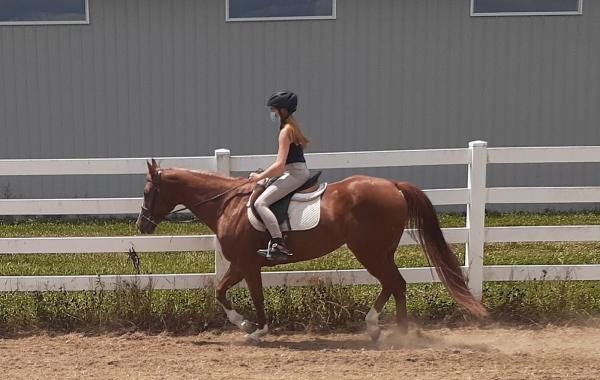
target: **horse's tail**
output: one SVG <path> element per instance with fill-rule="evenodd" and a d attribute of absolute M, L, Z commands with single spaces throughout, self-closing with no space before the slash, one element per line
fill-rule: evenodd
<path fill-rule="evenodd" d="M 440 279 L 454 300 L 475 316 L 484 317 L 489 314 L 481 303 L 471 293 L 466 284 L 457 258 L 445 240 L 441 230 L 436 212 L 431 202 L 424 192 L 415 186 L 404 182 L 396 182 L 396 186 L 403 194 L 408 206 L 408 227 L 416 230 L 415 237 L 425 252 L 428 258 L 435 268 Z"/>

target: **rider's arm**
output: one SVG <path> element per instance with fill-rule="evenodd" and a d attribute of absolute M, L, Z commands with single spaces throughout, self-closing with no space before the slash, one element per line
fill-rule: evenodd
<path fill-rule="evenodd" d="M 261 173 L 253 178 L 253 180 L 259 181 L 265 178 L 267 178 L 281 175 L 283 172 L 289 149 L 290 139 L 288 135 L 288 128 L 283 128 L 280 132 L 278 140 L 278 152 L 276 160 L 271 166 Z"/>

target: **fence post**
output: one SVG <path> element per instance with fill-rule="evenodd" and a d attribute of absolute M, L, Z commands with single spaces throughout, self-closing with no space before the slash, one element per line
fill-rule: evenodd
<path fill-rule="evenodd" d="M 485 234 L 485 210 L 487 194 L 486 187 L 487 153 L 487 142 L 483 141 L 469 141 L 470 160 L 468 168 L 468 178 L 469 200 L 467 207 L 467 213 L 466 226 L 468 230 L 468 240 L 466 245 L 465 258 L 465 264 L 467 268 L 469 289 L 477 299 L 482 300 L 483 278 L 483 265 Z"/>
<path fill-rule="evenodd" d="M 220 174 L 230 176 L 230 150 L 226 149 L 216 149 L 215 153 L 216 171 Z M 215 272 L 217 281 L 221 280 L 228 268 L 230 264 L 225 258 L 222 253 L 221 247 L 219 242 L 217 238 L 215 238 Z"/>

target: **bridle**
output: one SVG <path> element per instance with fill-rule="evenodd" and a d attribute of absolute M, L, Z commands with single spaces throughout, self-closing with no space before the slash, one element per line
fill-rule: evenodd
<path fill-rule="evenodd" d="M 147 180 L 147 182 L 152 182 L 153 186 L 152 190 L 149 195 L 144 201 L 141 207 L 140 218 L 156 226 L 159 225 L 152 219 L 153 211 L 155 204 L 160 192 L 160 188 L 159 185 L 162 174 L 162 170 L 158 170 L 155 176 L 151 180 Z M 146 205 L 147 199 L 150 204 L 148 208 Z"/>
<path fill-rule="evenodd" d="M 153 218 L 153 211 L 160 192 L 160 182 L 162 174 L 162 170 L 158 170 L 153 179 L 147 181 L 153 184 L 152 190 L 148 197 L 144 201 L 143 205 L 141 207 L 140 218 L 152 224 L 156 227 L 159 224 Z M 228 189 L 209 198 L 198 202 L 188 207 L 183 207 L 179 209 L 172 211 L 165 215 L 165 217 L 169 215 L 178 213 L 199 206 L 217 199 L 238 188 L 250 182 L 249 179 L 240 184 Z M 149 202 L 149 207 L 146 206 L 146 200 Z M 195 218 L 187 222 L 195 221 Z"/>

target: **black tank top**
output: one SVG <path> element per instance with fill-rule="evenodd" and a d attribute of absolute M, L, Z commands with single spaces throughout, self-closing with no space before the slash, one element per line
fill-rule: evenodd
<path fill-rule="evenodd" d="M 289 147 L 288 156 L 287 154 L 286 164 L 301 162 L 306 162 L 304 156 L 303 151 L 300 145 L 294 143 L 290 143 Z M 281 127 L 280 125 L 280 130 L 283 129 L 283 124 Z"/>

